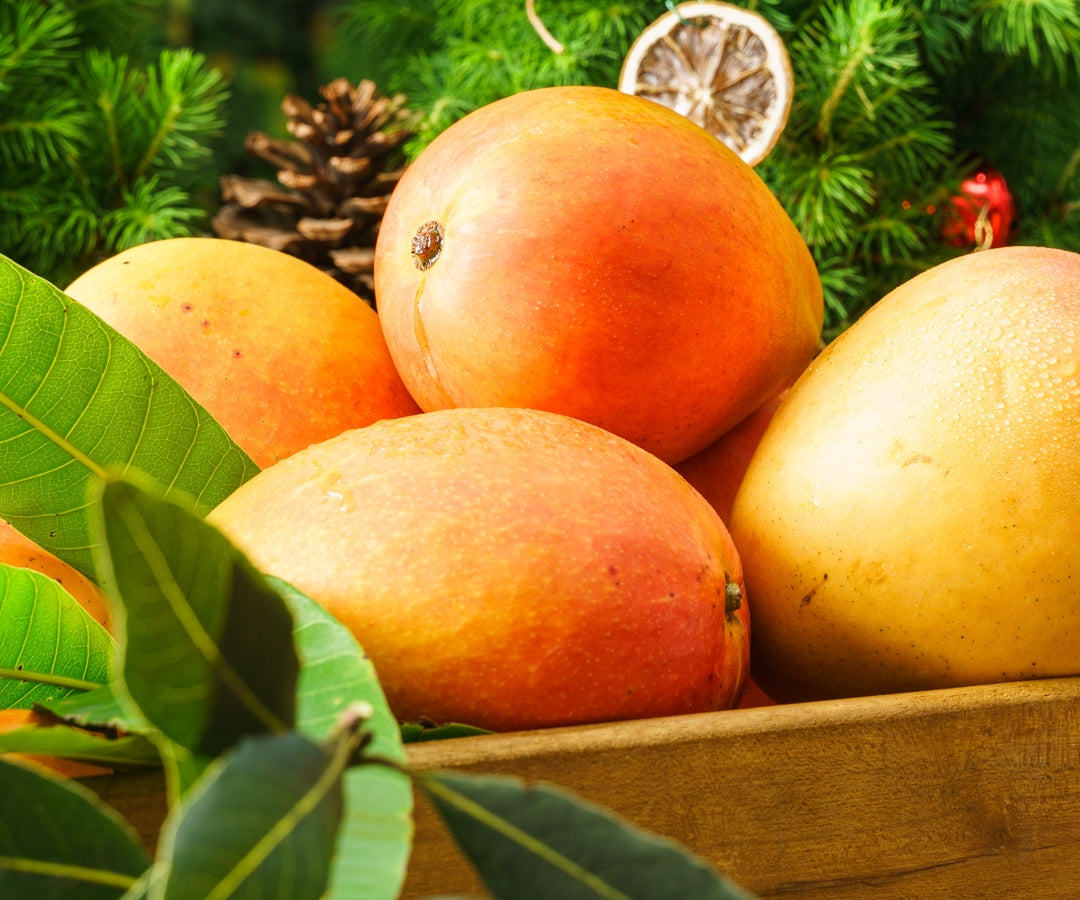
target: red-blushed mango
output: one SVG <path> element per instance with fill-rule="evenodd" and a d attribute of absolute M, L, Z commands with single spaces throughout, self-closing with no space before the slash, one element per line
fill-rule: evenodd
<path fill-rule="evenodd" d="M 261 468 L 311 444 L 378 420 L 419 412 L 390 359 L 375 311 L 358 296 L 313 265 L 284 253 L 244 242 L 215 238 L 176 238 L 144 243 L 108 258 L 76 279 L 65 292 L 133 342 L 201 403 Z"/>
<path fill-rule="evenodd" d="M 824 350 L 792 388 L 762 437 L 736 496 L 728 525 L 743 562 L 754 613 L 753 674 L 764 690 L 778 700 L 806 700 L 1080 674 L 1080 388 L 1080 254 L 1034 246 L 980 251 L 936 266 L 895 289 Z"/>
<path fill-rule="evenodd" d="M 208 516 L 261 570 L 284 579 L 311 596 L 352 630 L 374 665 L 391 707 L 401 720 L 455 721 L 501 731 L 726 709 L 739 701 L 747 669 L 748 617 L 737 553 L 717 513 L 673 469 L 635 445 L 594 426 L 558 414 L 511 408 L 472 408 L 440 411 L 376 423 L 309 448 L 260 473 L 227 498 Z"/>
<path fill-rule="evenodd" d="M 477 109 L 445 130 L 411 163 L 391 197 L 376 245 L 375 288 L 381 323 L 398 370 L 422 409 L 512 405 L 563 413 L 604 427 L 673 464 L 701 450 L 794 380 L 816 352 L 824 313 L 820 280 L 812 256 L 789 216 L 755 171 L 708 131 L 659 103 L 608 88 L 569 85 L 522 92 Z"/>

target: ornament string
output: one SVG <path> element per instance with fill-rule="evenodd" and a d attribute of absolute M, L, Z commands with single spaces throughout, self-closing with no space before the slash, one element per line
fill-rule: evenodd
<path fill-rule="evenodd" d="M 984 204 L 980 209 L 974 227 L 974 236 L 976 244 L 976 250 L 984 250 L 992 247 L 994 239 L 994 227 L 990 220 L 990 209 L 989 204 Z"/>
<path fill-rule="evenodd" d="M 708 23 L 704 21 L 695 21 L 687 19 L 673 0 L 665 0 L 665 7 L 676 16 L 680 25 L 687 27 L 704 28 Z"/>
<path fill-rule="evenodd" d="M 531 25 L 546 45 L 556 54 L 562 54 L 565 49 L 564 45 L 555 38 L 546 27 L 535 10 L 535 0 L 526 0 L 525 6 L 526 10 L 526 15 Z"/>

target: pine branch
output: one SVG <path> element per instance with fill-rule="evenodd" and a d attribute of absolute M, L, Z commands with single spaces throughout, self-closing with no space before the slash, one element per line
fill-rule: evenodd
<path fill-rule="evenodd" d="M 121 191 L 127 188 L 127 168 L 123 151 L 123 141 L 130 136 L 132 121 L 130 116 L 125 116 L 125 99 L 129 90 L 129 59 L 125 56 L 117 56 L 108 51 L 90 48 L 87 52 L 82 68 L 87 106 L 96 106 L 98 112 L 97 127 L 104 132 L 102 136 L 102 146 L 107 148 L 112 177 Z"/>
<path fill-rule="evenodd" d="M 881 215 L 861 220 L 854 230 L 853 235 L 859 254 L 863 258 L 878 258 L 883 264 L 890 265 L 897 259 L 909 258 L 924 249 L 924 241 L 911 217 Z"/>
<path fill-rule="evenodd" d="M 67 75 L 66 69 L 77 53 L 78 43 L 77 23 L 71 10 L 62 4 L 33 4 L 25 9 L 6 3 L 0 7 L 0 94 L 22 90 L 29 87 L 40 88 L 39 78 L 62 78 Z"/>
<path fill-rule="evenodd" d="M 144 108 L 158 125 L 133 171 L 135 179 L 161 167 L 163 162 L 180 170 L 196 158 L 209 154 L 201 139 L 220 130 L 224 123 L 221 108 L 225 96 L 223 79 L 217 71 L 206 67 L 205 58 L 186 48 L 162 52 L 157 66 L 149 68 L 138 80 L 138 86 L 142 89 Z"/>
<path fill-rule="evenodd" d="M 861 71 L 873 71 L 867 60 L 875 50 L 875 39 L 879 26 L 883 25 L 887 28 L 896 24 L 896 16 L 887 18 L 879 14 L 886 12 L 875 4 L 863 2 L 850 9 L 850 17 L 845 17 L 839 9 L 826 10 L 822 34 L 818 35 L 817 45 L 822 44 L 822 35 L 831 35 L 837 51 L 840 62 L 819 110 L 813 133 L 815 139 L 820 142 L 829 137 L 832 130 L 833 119 L 842 100 L 853 92 L 864 106 L 870 106 L 866 92 L 856 79 Z"/>
<path fill-rule="evenodd" d="M 873 120 L 848 143 L 840 140 L 838 146 L 850 146 L 849 152 L 853 159 L 879 173 L 887 172 L 887 180 L 903 183 L 917 182 L 925 177 L 928 172 L 941 172 L 949 163 L 955 151 L 954 136 L 951 124 L 943 118 L 933 118 L 940 111 L 927 107 L 925 118 L 913 118 L 911 114 L 919 110 L 918 103 L 900 108 L 886 104 L 879 107 Z"/>
<path fill-rule="evenodd" d="M 31 109 L 19 110 L 22 114 L 33 113 L 30 117 L 20 118 L 17 113 L 0 114 L 0 164 L 13 173 L 26 166 L 44 167 L 57 164 L 74 154 L 87 123 L 87 115 L 69 96 L 43 96 L 33 104 Z"/>
<path fill-rule="evenodd" d="M 1022 233 L 1026 239 L 1028 232 L 1024 219 L 1049 218 L 1067 222 L 1068 203 L 1080 196 L 1080 176 L 1077 169 L 1077 161 L 1080 154 L 1080 90 L 1050 91 L 1039 81 L 1003 78 L 1001 84 L 1006 93 L 966 130 L 966 136 L 1005 175 L 1024 215 L 1021 220 Z M 1030 240 L 1037 240 L 1035 229 Z"/>
<path fill-rule="evenodd" d="M 835 249 L 849 242 L 855 224 L 868 216 L 875 199 L 874 174 L 868 167 L 858 164 L 850 155 L 822 153 L 814 159 L 804 159 L 801 164 L 788 167 L 783 171 L 775 171 L 771 182 L 778 193 L 791 199 L 788 211 L 809 246 Z"/>
<path fill-rule="evenodd" d="M 141 66 L 130 56 L 87 42 L 87 33 L 111 35 L 117 20 L 135 15 L 143 4 L 109 0 L 74 5 L 63 0 L 0 0 L 0 166 L 0 252 L 60 285 L 101 258 L 140 240 L 194 233 L 197 221 L 209 221 L 205 211 L 194 205 L 188 188 L 210 173 L 207 141 L 220 128 L 225 94 L 222 77 L 208 66 L 205 58 L 188 50 L 163 52 L 155 65 Z M 145 21 L 137 32 L 145 38 Z"/>
<path fill-rule="evenodd" d="M 1025 56 L 1037 67 L 1046 53 L 1054 69 L 1061 75 L 1080 73 L 1080 17 L 1075 0 L 993 0 L 975 4 L 972 13 L 973 25 L 987 51 L 1010 57 Z"/>
<path fill-rule="evenodd" d="M 352 76 L 356 70 L 364 73 L 359 77 L 349 77 L 352 82 L 367 78 L 382 86 L 391 87 L 401 74 L 400 70 L 410 58 L 438 51 L 439 47 L 433 36 L 440 18 L 440 0 L 351 0 L 338 5 L 334 44 L 326 52 L 326 71 L 335 75 Z"/>
<path fill-rule="evenodd" d="M 821 276 L 825 300 L 826 312 L 830 325 L 835 329 L 837 323 L 848 324 L 849 311 L 858 306 L 858 300 L 867 294 L 867 279 L 863 272 L 845 255 L 825 255 L 819 253 L 816 258 Z"/>
<path fill-rule="evenodd" d="M 350 69 L 410 96 L 414 108 L 422 109 L 427 117 L 408 146 L 410 156 L 453 121 L 473 109 L 514 92 L 555 84 L 616 84 L 622 57 L 630 42 L 656 14 L 655 3 L 625 2 L 604 6 L 580 0 L 543 4 L 540 12 L 549 29 L 563 46 L 563 53 L 554 53 L 534 30 L 521 3 L 510 4 L 491 0 L 431 0 L 402 4 L 359 0 L 349 5 L 348 23 L 368 22 L 368 35 L 357 45 L 350 40 Z M 386 60 L 382 36 L 395 20 L 391 5 L 401 17 L 424 22 L 428 27 L 423 38 L 396 60 L 397 65 L 383 66 L 378 60 Z M 366 48 L 375 43 L 379 59 L 371 59 Z"/>
<path fill-rule="evenodd" d="M 905 5 L 897 0 L 857 0 L 847 5 L 834 4 L 823 9 L 820 21 L 808 27 L 790 44 L 793 64 L 803 76 L 800 93 L 800 108 L 817 111 L 811 134 L 820 144 L 834 137 L 843 142 L 852 140 L 859 125 L 872 132 L 882 131 L 876 120 L 884 108 L 892 107 L 894 116 L 902 116 L 907 121 L 919 121 L 925 116 L 930 83 L 921 67 L 918 49 L 919 33 L 908 17 Z"/>
<path fill-rule="evenodd" d="M 71 12 L 67 8 L 33 4 L 23 13 L 5 3 L 0 9 L 0 163 L 14 172 L 27 164 L 43 166 L 53 164 L 71 153 L 85 122 L 85 117 L 70 98 L 62 94 L 58 95 L 48 89 L 50 79 L 65 78 L 77 51 L 76 25 Z"/>
<path fill-rule="evenodd" d="M 201 211 L 191 208 L 189 196 L 177 186 L 162 186 L 157 177 L 144 177 L 135 181 L 131 189 L 123 192 L 123 204 L 107 213 L 102 222 L 106 241 L 111 251 L 115 252 L 153 240 L 194 234 L 193 226 L 202 216 Z"/>
<path fill-rule="evenodd" d="M 907 12 L 913 24 L 918 30 L 922 58 L 929 73 L 937 73 L 954 68 L 962 63 L 965 51 L 971 40 L 973 32 L 971 7 L 973 0 L 923 0 L 907 3 Z"/>
<path fill-rule="evenodd" d="M 54 201 L 49 211 L 51 220 L 56 223 L 53 240 L 55 246 L 65 248 L 77 258 L 92 251 L 97 242 L 102 226 L 100 212 L 84 203 L 76 202 L 66 203 L 61 207 Z"/>
<path fill-rule="evenodd" d="M 68 273 L 71 260 L 91 250 L 96 245 L 99 222 L 97 210 L 88 206 L 86 196 L 71 184 L 54 181 L 47 184 L 35 184 L 0 193 L 0 246 L 5 254 L 19 261 L 32 270 L 57 283 L 65 279 L 60 273 Z"/>

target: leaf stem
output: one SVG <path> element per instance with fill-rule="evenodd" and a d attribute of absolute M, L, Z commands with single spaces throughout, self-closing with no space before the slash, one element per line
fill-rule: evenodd
<path fill-rule="evenodd" d="M 65 676 L 57 675 L 53 673 L 29 672 L 25 670 L 0 667 L 0 678 L 9 678 L 20 681 L 49 685 L 83 691 L 89 691 L 102 687 L 102 684 Z"/>
<path fill-rule="evenodd" d="M 225 900 L 233 895 L 246 878 L 259 867 L 276 847 L 280 845 L 323 800 L 349 766 L 353 755 L 363 738 L 363 733 L 357 729 L 335 745 L 330 761 L 317 780 L 298 800 L 294 805 L 206 895 L 205 900 Z"/>
<path fill-rule="evenodd" d="M 91 884 L 113 887 L 125 890 L 136 884 L 137 879 L 123 873 L 71 864 L 7 856 L 0 856 L 0 871 L 16 871 L 71 880 Z"/>
<path fill-rule="evenodd" d="M 578 881 L 606 900 L 631 900 L 630 897 L 554 849 L 465 796 L 441 783 L 430 774 L 416 773 L 414 777 L 427 792 L 437 796 L 451 806 L 527 850 L 553 867 Z"/>

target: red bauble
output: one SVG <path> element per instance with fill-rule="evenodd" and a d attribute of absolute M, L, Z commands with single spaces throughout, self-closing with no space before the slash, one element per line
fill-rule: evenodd
<path fill-rule="evenodd" d="M 1004 246 L 1009 242 L 1010 231 L 1016 214 L 1013 198 L 1003 176 L 993 169 L 980 170 L 961 184 L 961 193 L 951 198 L 946 209 L 942 232 L 943 237 L 955 246 L 973 246 L 979 249 Z"/>

